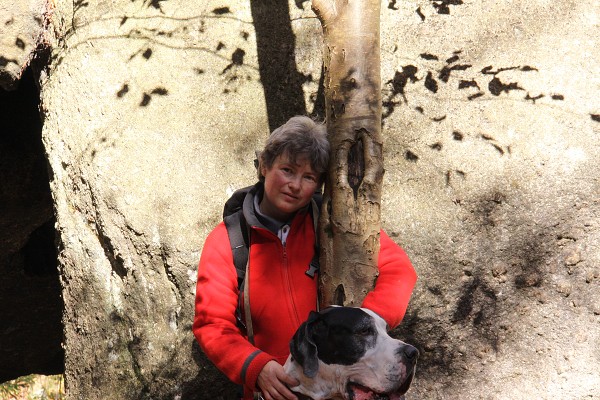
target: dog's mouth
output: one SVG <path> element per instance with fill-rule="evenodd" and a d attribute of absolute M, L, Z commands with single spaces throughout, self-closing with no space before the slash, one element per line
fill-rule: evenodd
<path fill-rule="evenodd" d="M 378 393 L 366 387 L 354 382 L 349 382 L 347 386 L 348 400 L 402 400 L 404 395 L 408 390 L 412 382 L 414 375 L 414 370 L 413 370 L 398 389 L 392 392 L 386 393 Z"/>

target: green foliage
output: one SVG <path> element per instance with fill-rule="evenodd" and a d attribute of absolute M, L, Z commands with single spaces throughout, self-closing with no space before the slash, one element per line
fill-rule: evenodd
<path fill-rule="evenodd" d="M 28 375 L 11 380 L 4 383 L 0 384 L 0 398 L 8 400 L 62 400 L 65 398 L 64 393 L 63 375 L 48 376 L 38 375 Z"/>

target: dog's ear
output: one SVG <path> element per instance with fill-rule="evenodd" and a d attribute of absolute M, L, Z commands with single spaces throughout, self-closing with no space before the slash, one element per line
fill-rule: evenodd
<path fill-rule="evenodd" d="M 296 332 L 290 343 L 290 352 L 292 356 L 303 368 L 303 372 L 307 377 L 312 378 L 317 374 L 319 366 L 317 354 L 317 348 L 313 338 L 315 324 L 318 320 L 319 314 L 315 312 L 311 312 L 307 321 L 300 326 Z"/>

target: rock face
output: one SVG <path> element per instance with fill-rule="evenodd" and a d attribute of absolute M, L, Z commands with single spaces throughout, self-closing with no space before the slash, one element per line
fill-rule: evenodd
<path fill-rule="evenodd" d="M 24 70 L 36 56 L 36 51 L 44 41 L 47 27 L 47 12 L 53 0 L 21 0 L 17 1 L 7 1 L 0 3 L 0 88 L 7 90 L 13 89 L 22 75 Z"/>
<path fill-rule="evenodd" d="M 594 398 L 600 391 L 598 342 L 600 315 L 599 141 L 600 123 L 598 28 L 600 6 L 594 0 L 541 2 L 519 0 L 511 2 L 389 1 L 382 11 L 382 71 L 384 106 L 385 170 L 382 211 L 383 226 L 408 252 L 420 277 L 405 323 L 394 333 L 421 348 L 419 375 L 407 398 L 515 399 Z M 58 260 L 64 311 L 65 372 L 69 399 L 101 399 L 199 399 L 232 398 L 235 389 L 201 356 L 191 334 L 196 267 L 204 237 L 219 222 L 222 205 L 233 189 L 254 183 L 253 154 L 274 126 L 295 113 L 320 113 L 321 30 L 306 1 L 282 2 L 95 0 L 87 2 L 50 1 L 48 37 L 53 49 L 47 68 L 39 70 L 44 147 L 47 155 L 58 242 Z M 45 204 L 31 224 L 20 217 L 9 223 L 23 227 L 21 236 L 2 235 L 3 254 L 22 254 L 32 232 L 52 226 L 50 209 Z M 24 265 L 2 261 L 12 282 L 23 282 Z M 2 212 L 2 227 L 18 214 Z"/>

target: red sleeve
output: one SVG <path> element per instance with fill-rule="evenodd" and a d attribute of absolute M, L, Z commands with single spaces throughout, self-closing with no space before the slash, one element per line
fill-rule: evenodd
<path fill-rule="evenodd" d="M 378 262 L 379 274 L 374 288 L 365 298 L 363 302 L 362 307 L 370 309 L 382 317 L 393 330 L 402 320 L 405 314 L 414 287 L 417 280 L 417 275 L 406 253 L 382 230 L 380 234 L 380 250 Z"/>
<path fill-rule="evenodd" d="M 195 305 L 195 314 L 193 326 L 193 332 L 202 349 L 207 356 L 233 383 L 246 385 L 250 390 L 254 390 L 258 375 L 266 363 L 275 358 L 270 355 L 261 351 L 249 343 L 237 326 L 235 314 L 237 306 L 238 294 L 237 274 L 234 265 L 227 232 L 225 225 L 221 223 L 208 235 L 203 248 L 198 270 Z"/>

